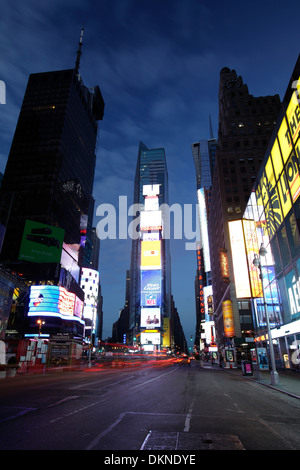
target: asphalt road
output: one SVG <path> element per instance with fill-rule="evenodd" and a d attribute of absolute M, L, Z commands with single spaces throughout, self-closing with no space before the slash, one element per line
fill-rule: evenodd
<path fill-rule="evenodd" d="M 189 453 L 199 450 L 285 450 L 300 449 L 300 400 L 293 398 L 249 380 L 245 377 L 218 368 L 204 369 L 195 360 L 190 364 L 162 364 L 110 369 L 91 368 L 76 372 L 62 372 L 32 376 L 22 376 L 0 380 L 0 450 L 105 450 L 108 456 L 117 455 L 117 451 L 133 451 L 142 450 L 150 452 L 170 450 Z"/>

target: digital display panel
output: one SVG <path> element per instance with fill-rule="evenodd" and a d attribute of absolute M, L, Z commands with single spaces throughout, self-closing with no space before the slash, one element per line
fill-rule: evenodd
<path fill-rule="evenodd" d="M 28 315 L 31 316 L 35 315 L 48 316 L 57 316 L 70 317 L 75 316 L 82 319 L 82 314 L 83 302 L 73 293 L 68 292 L 65 288 L 58 286 L 42 285 L 44 286 L 31 286 L 30 291 L 30 298 Z"/>
<path fill-rule="evenodd" d="M 161 313 L 160 308 L 141 308 L 141 315 L 140 324 L 141 328 L 159 328 L 161 325 Z"/>
<path fill-rule="evenodd" d="M 161 241 L 141 241 L 141 268 L 144 270 L 161 269 Z"/>
<path fill-rule="evenodd" d="M 160 186 L 159 184 L 156 184 L 152 185 L 143 185 L 143 195 L 146 196 L 158 196 L 160 192 Z"/>
<path fill-rule="evenodd" d="M 161 306 L 161 270 L 141 270 L 141 306 Z"/>
<path fill-rule="evenodd" d="M 159 332 L 155 333 L 142 332 L 140 336 L 142 345 L 160 345 L 160 336 L 161 336 Z"/>
<path fill-rule="evenodd" d="M 141 211 L 140 216 L 140 228 L 142 231 L 145 230 L 160 230 L 162 227 L 162 215 L 161 211 Z"/>
<path fill-rule="evenodd" d="M 159 209 L 159 199 L 156 195 L 155 197 L 146 197 L 144 200 L 144 205 L 145 211 L 158 211 Z"/>
<path fill-rule="evenodd" d="M 232 306 L 232 302 L 229 300 L 227 300 L 222 302 L 222 308 L 224 327 L 224 332 L 226 337 L 231 337 L 235 336 L 234 320 Z"/>
<path fill-rule="evenodd" d="M 30 220 L 26 220 L 21 244 L 19 254 L 19 259 L 37 263 L 59 263 L 61 259 L 62 247 L 65 233 L 63 229 L 43 224 Z"/>
<path fill-rule="evenodd" d="M 250 220 L 243 219 L 243 224 L 245 240 L 246 253 L 248 261 L 250 281 L 251 285 L 252 293 L 252 297 L 262 297 L 262 285 L 259 271 L 258 267 L 253 264 L 253 262 L 255 255 L 259 256 L 259 248 L 256 230 L 256 225 L 254 221 Z"/>
<path fill-rule="evenodd" d="M 236 294 L 236 298 L 250 298 L 251 294 L 246 255 L 243 231 L 242 224 L 242 220 L 238 220 L 229 222 L 229 231 L 231 247 L 234 274 Z"/>
<path fill-rule="evenodd" d="M 269 237 L 272 238 L 295 202 L 296 202 L 300 194 L 300 179 L 299 172 L 300 152 L 299 143 L 300 119 L 300 108 L 296 93 L 294 92 L 287 108 L 286 114 L 281 121 L 269 158 L 265 166 L 256 190 L 256 197 L 258 202 L 263 204 L 266 217 L 267 227 Z M 294 143 L 295 149 L 293 148 Z"/>

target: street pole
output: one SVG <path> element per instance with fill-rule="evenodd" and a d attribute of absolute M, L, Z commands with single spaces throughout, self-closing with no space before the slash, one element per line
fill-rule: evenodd
<path fill-rule="evenodd" d="M 263 301 L 265 315 L 266 319 L 268 336 L 269 343 L 269 347 L 271 362 L 271 368 L 272 366 L 271 375 L 271 384 L 274 385 L 279 384 L 279 376 L 276 367 L 274 349 L 272 338 L 268 312 L 267 309 L 264 290 L 263 281 L 261 262 L 261 257 L 266 255 L 267 251 L 264 247 L 262 242 L 259 252 L 259 257 L 256 253 L 254 256 L 253 264 L 259 268 L 262 287 Z"/>

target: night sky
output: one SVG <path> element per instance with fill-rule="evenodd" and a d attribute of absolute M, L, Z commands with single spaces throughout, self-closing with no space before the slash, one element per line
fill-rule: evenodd
<path fill-rule="evenodd" d="M 84 84 L 89 87 L 99 85 L 105 101 L 105 115 L 100 127 L 94 188 L 95 208 L 104 203 L 113 204 L 118 212 L 119 196 L 128 196 L 128 207 L 133 203 L 133 185 L 139 144 L 140 140 L 149 148 L 164 148 L 167 160 L 170 204 L 196 204 L 196 179 L 191 147 L 192 142 L 210 138 L 209 117 L 210 114 L 215 138 L 218 131 L 218 90 L 220 70 L 225 66 L 236 70 L 254 96 L 278 94 L 282 100 L 299 53 L 299 24 L 300 4 L 298 0 L 286 2 L 271 0 L 236 1 L 164 0 L 47 0 L 12 0 L 1 3 L 0 50 L 0 79 L 6 83 L 6 104 L 0 104 L 0 172 L 4 171 L 29 75 L 33 73 L 74 68 L 81 28 L 85 27 L 80 70 Z M 103 337 L 110 336 L 112 326 L 124 304 L 126 271 L 130 266 L 131 239 L 125 240 L 101 240 L 99 269 L 104 300 L 104 324 Z M 194 281 L 196 270 L 196 256 L 194 251 L 186 251 L 184 240 L 171 240 L 172 292 L 187 339 L 195 332 L 195 319 Z M 101 219 L 95 216 L 94 225 Z"/>

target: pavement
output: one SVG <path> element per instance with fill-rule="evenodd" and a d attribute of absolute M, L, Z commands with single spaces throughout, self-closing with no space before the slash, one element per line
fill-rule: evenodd
<path fill-rule="evenodd" d="M 271 370 L 261 370 L 259 371 L 253 370 L 253 375 L 243 375 L 243 370 L 239 367 L 234 369 L 222 369 L 241 376 L 246 379 L 251 380 L 255 382 L 291 396 L 295 398 L 300 399 L 300 371 L 293 370 L 289 369 L 277 369 L 278 375 L 279 383 L 273 385 L 271 378 Z M 204 364 L 200 364 L 205 368 L 208 367 Z M 213 365 L 213 368 L 220 367 L 217 365 Z"/>
<path fill-rule="evenodd" d="M 273 385 L 271 379 L 271 371 L 259 371 L 259 377 L 255 377 L 256 372 L 254 371 L 253 375 L 246 378 L 248 378 L 255 381 L 260 384 L 271 388 L 278 391 L 294 397 L 295 398 L 300 399 L 300 372 L 292 370 L 282 370 L 278 369 L 278 375 L 279 383 Z"/>

